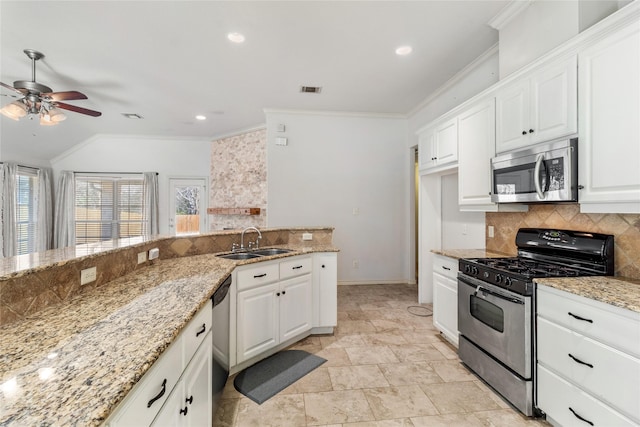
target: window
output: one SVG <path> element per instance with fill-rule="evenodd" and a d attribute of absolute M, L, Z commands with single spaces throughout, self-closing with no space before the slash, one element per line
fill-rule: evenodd
<path fill-rule="evenodd" d="M 91 175 L 76 175 L 75 182 L 75 220 L 76 244 L 95 242 L 105 240 L 136 236 L 140 236 L 146 233 L 148 220 L 145 214 L 144 197 L 144 182 L 142 176 L 138 175 L 105 176 Z"/>
<path fill-rule="evenodd" d="M 37 227 L 38 197 L 38 173 L 37 169 L 22 167 L 18 167 L 16 177 L 16 254 L 19 255 L 36 252 Z"/>

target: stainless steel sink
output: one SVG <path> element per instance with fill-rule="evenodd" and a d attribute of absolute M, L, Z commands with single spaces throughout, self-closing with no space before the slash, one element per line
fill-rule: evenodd
<path fill-rule="evenodd" d="M 266 249 L 261 249 L 255 250 L 250 253 L 255 254 L 262 256 L 269 256 L 287 253 L 293 251 L 288 249 L 274 248 L 264 248 Z"/>
<path fill-rule="evenodd" d="M 244 260 L 249 259 L 258 258 L 261 256 L 260 255 L 252 253 L 248 253 L 244 252 L 242 253 L 235 253 L 216 255 L 219 257 L 227 259 L 236 260 Z"/>

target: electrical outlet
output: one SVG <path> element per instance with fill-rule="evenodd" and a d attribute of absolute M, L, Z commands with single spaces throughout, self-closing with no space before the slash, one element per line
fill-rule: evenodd
<path fill-rule="evenodd" d="M 359 260 L 355 259 L 354 259 L 352 263 L 354 269 L 359 269 Z"/>
<path fill-rule="evenodd" d="M 97 269 L 95 266 L 93 267 L 82 270 L 81 271 L 81 276 L 80 280 L 82 286 L 83 285 L 87 284 L 96 280 L 97 274 Z"/>
<path fill-rule="evenodd" d="M 147 258 L 147 253 L 145 252 L 139 252 L 137 258 L 137 262 L 138 264 L 142 264 L 142 263 L 146 262 Z"/>
<path fill-rule="evenodd" d="M 303 233 L 302 236 L 302 240 L 304 241 L 308 241 L 312 240 L 312 233 Z"/>
<path fill-rule="evenodd" d="M 488 226 L 488 237 L 490 238 L 494 238 L 495 233 L 494 230 L 494 226 Z"/>
<path fill-rule="evenodd" d="M 151 260 L 155 259 L 159 257 L 159 250 L 158 248 L 154 248 L 150 250 L 149 251 L 149 255 L 148 259 Z"/>

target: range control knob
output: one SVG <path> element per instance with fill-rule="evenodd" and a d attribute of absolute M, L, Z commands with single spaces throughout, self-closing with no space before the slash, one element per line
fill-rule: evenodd
<path fill-rule="evenodd" d="M 490 275 L 490 273 L 486 271 L 483 273 L 483 277 L 486 279 L 488 279 Z"/>
<path fill-rule="evenodd" d="M 512 282 L 511 278 L 507 277 L 504 280 L 505 285 L 508 287 L 510 287 L 512 284 Z"/>
<path fill-rule="evenodd" d="M 479 273 L 478 267 L 476 266 L 472 266 L 471 271 L 472 274 L 474 275 L 478 275 Z"/>
<path fill-rule="evenodd" d="M 501 283 L 502 282 L 502 278 L 503 278 L 501 274 L 496 274 L 495 278 L 495 282 L 497 283 Z"/>
<path fill-rule="evenodd" d="M 471 269 L 471 266 L 469 265 L 465 265 L 464 268 L 464 272 L 466 273 L 470 273 Z"/>

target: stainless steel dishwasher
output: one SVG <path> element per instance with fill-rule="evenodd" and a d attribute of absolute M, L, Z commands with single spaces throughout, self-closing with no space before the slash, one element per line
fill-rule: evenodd
<path fill-rule="evenodd" d="M 230 325 L 230 299 L 228 295 L 232 280 L 231 276 L 228 276 L 212 296 L 213 308 L 213 321 L 212 328 L 213 350 L 212 385 L 213 409 L 213 415 L 216 411 L 229 374 L 229 353 L 230 345 L 229 341 Z"/>

